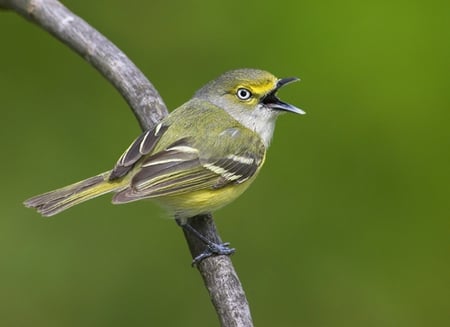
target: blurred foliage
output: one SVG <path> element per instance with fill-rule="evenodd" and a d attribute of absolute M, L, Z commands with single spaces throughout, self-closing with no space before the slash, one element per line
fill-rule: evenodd
<path fill-rule="evenodd" d="M 181 104 L 201 85 L 230 68 L 251 67 L 269 70 L 278 76 L 300 76 L 303 82 L 286 87 L 280 97 L 308 111 L 306 116 L 285 115 L 278 120 L 275 138 L 261 176 L 243 197 L 215 215 L 223 238 L 239 249 L 233 259 L 246 290 L 256 326 L 450 326 L 450 200 L 449 64 L 450 48 L 449 2 L 443 1 L 322 1 L 310 2 L 174 1 L 68 1 L 63 2 L 117 44 L 151 79 L 171 109 Z M 196 270 L 190 268 L 190 258 L 181 232 L 155 204 L 144 202 L 112 207 L 108 196 L 88 202 L 49 220 L 21 206 L 24 199 L 109 169 L 140 130 L 133 116 L 120 96 L 93 68 L 51 36 L 12 12 L 2 11 L 0 15 L 0 101 L 2 120 L 0 135 L 2 181 L 0 216 L 0 326 L 215 326 L 218 322 Z"/>

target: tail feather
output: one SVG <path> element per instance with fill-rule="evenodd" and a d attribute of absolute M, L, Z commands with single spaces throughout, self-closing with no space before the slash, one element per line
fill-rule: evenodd
<path fill-rule="evenodd" d="M 121 184 L 116 182 L 109 182 L 108 179 L 110 172 L 106 172 L 71 185 L 33 197 L 25 201 L 24 204 L 26 207 L 35 208 L 38 212 L 47 217 L 52 216 L 73 206 L 88 200 L 121 188 Z"/>

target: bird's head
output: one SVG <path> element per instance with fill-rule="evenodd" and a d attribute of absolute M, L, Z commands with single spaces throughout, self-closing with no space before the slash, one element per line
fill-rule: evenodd
<path fill-rule="evenodd" d="M 283 86 L 300 79 L 293 77 L 279 79 L 270 73 L 266 71 L 254 69 L 239 69 L 227 72 L 207 84 L 203 87 L 195 94 L 195 98 L 206 100 L 214 104 L 223 109 L 245 126 L 257 132 L 269 143 L 272 136 L 275 120 L 278 115 L 283 112 L 290 112 L 298 114 L 305 114 L 304 111 L 290 104 L 284 102 L 279 99 L 276 94 L 279 89 Z"/>
<path fill-rule="evenodd" d="M 298 78 L 292 77 L 279 79 L 270 73 L 266 71 L 254 69 L 239 69 L 227 72 L 207 84 L 196 93 L 196 97 L 205 98 L 226 110 L 230 107 L 239 107 L 243 110 L 252 111 L 256 109 L 261 108 L 277 111 L 286 111 L 304 115 L 304 111 L 292 105 L 283 102 L 276 96 L 276 92 L 283 86 L 299 80 Z"/>

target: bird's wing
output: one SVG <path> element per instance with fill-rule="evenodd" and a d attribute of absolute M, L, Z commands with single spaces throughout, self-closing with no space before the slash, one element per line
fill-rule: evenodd
<path fill-rule="evenodd" d="M 245 128 L 233 127 L 214 135 L 210 135 L 205 139 L 199 140 L 189 137 L 182 138 L 168 146 L 163 150 L 150 155 L 140 162 L 136 174 L 132 177 L 130 187 L 116 194 L 113 199 L 113 203 L 121 203 L 133 201 L 143 198 L 149 198 L 161 196 L 170 196 L 182 194 L 204 189 L 217 189 L 233 183 L 239 184 L 244 182 L 254 175 L 264 160 L 265 148 L 259 137 L 254 133 Z M 227 144 L 227 147 L 215 146 L 218 144 Z"/>
<path fill-rule="evenodd" d="M 140 135 L 129 147 L 122 155 L 117 162 L 110 175 L 108 180 L 113 181 L 119 179 L 126 175 L 133 168 L 136 163 L 146 155 L 152 152 L 158 142 L 169 126 L 159 123 L 155 128 L 148 130 Z"/>

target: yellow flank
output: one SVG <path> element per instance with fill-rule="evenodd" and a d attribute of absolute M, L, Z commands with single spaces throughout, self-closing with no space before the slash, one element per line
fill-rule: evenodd
<path fill-rule="evenodd" d="M 230 184 L 224 187 L 216 189 L 208 189 L 200 190 L 183 194 L 178 194 L 174 196 L 169 196 L 153 198 L 151 199 L 153 200 L 171 212 L 175 214 L 180 218 L 188 218 L 200 214 L 213 212 L 223 207 L 238 198 L 252 183 L 255 180 L 265 161 L 266 157 L 265 154 L 260 164 L 253 176 L 241 184 Z"/>
<path fill-rule="evenodd" d="M 242 194 L 250 185 L 255 177 L 254 175 L 252 178 L 241 184 L 234 184 L 218 189 L 208 189 L 191 192 L 184 194 L 179 194 L 175 196 L 168 196 L 155 198 L 151 199 L 154 200 L 165 208 L 179 216 L 179 218 L 186 218 L 205 213 L 212 212 L 226 205 L 234 200 Z"/>

